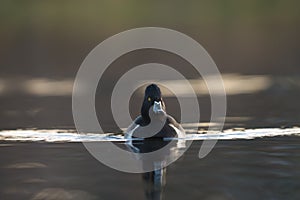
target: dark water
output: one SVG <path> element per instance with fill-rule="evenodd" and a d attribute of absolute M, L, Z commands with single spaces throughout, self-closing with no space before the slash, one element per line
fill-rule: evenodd
<path fill-rule="evenodd" d="M 275 137 L 249 140 L 219 140 L 212 152 L 203 159 L 198 159 L 198 152 L 202 141 L 194 141 L 188 151 L 179 160 L 159 172 L 161 176 L 160 182 L 153 177 L 153 173 L 143 174 L 132 174 L 116 171 L 100 163 L 90 155 L 81 143 L 55 143 L 33 142 L 1 142 L 0 151 L 1 160 L 0 199 L 43 199 L 47 200 L 54 199 L 157 199 L 241 199 L 300 199 L 300 136 L 280 136 Z"/>

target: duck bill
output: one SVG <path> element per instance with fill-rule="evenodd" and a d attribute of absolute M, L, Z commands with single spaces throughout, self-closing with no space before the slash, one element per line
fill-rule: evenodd
<path fill-rule="evenodd" d="M 164 113 L 164 110 L 163 110 L 161 101 L 157 102 L 158 101 L 154 101 L 153 110 L 153 111 L 155 114 Z"/>

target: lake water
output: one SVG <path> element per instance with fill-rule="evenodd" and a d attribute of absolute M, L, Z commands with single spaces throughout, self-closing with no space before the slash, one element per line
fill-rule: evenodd
<path fill-rule="evenodd" d="M 98 161 L 88 152 L 80 141 L 98 141 L 100 146 L 112 141 L 119 146 L 124 146 L 125 139 L 120 135 L 80 135 L 71 131 L 53 130 L 27 130 L 5 131 L 0 132 L 1 141 L 0 148 L 1 159 L 0 199 L 31 199 L 35 200 L 66 199 L 207 199 L 211 200 L 218 199 L 300 199 L 300 128 L 290 128 L 288 129 L 264 129 L 230 130 L 217 134 L 190 134 L 186 139 L 193 142 L 190 148 L 175 162 L 163 169 L 148 173 L 140 174 L 125 173 L 109 168 Z M 199 159 L 198 155 L 202 142 L 207 139 L 220 139 L 212 150 L 204 159 Z M 148 145 L 155 147 L 156 141 L 149 141 Z M 139 141 L 139 145 L 143 145 L 143 142 Z"/>
<path fill-rule="evenodd" d="M 107 134 L 77 134 L 74 128 L 70 96 L 52 97 L 40 97 L 19 93 L 17 97 L 4 96 L 0 100 L 1 111 L 0 152 L 0 199 L 62 200 L 121 199 L 205 199 L 213 200 L 225 199 L 300 199 L 300 128 L 288 128 L 299 124 L 299 76 L 286 78 L 247 76 L 238 76 L 238 80 L 251 79 L 255 83 L 259 77 L 268 80 L 273 84 L 262 92 L 233 95 L 228 95 L 228 109 L 225 126 L 226 131 L 219 133 L 206 133 L 210 116 L 210 105 L 208 96 L 202 96 L 198 99 L 201 105 L 201 124 L 190 124 L 184 127 L 189 134 L 183 141 L 189 142 L 193 141 L 189 149 L 175 162 L 163 169 L 148 173 L 136 174 L 121 172 L 102 164 L 89 153 L 82 142 L 98 142 L 100 148 L 111 142 L 122 148 L 126 147 L 124 137 L 117 132 L 108 111 L 110 102 L 100 99 L 96 102 L 102 102 L 99 107 L 101 122 Z M 216 146 L 205 158 L 199 159 L 198 154 L 203 140 L 218 139 Z M 176 112 L 178 106 L 173 98 L 166 98 L 170 114 L 176 118 L 180 113 Z M 150 149 L 162 143 L 153 141 L 145 145 L 139 140 L 138 148 Z M 132 116 L 136 116 L 141 108 L 133 105 Z M 245 86 L 252 85 L 252 81 L 240 87 L 241 83 L 237 81 L 236 85 L 239 90 Z M 199 132 L 190 131 L 190 127 L 199 128 Z M 41 128 L 54 127 L 64 129 L 43 129 Z M 140 104 L 137 99 L 132 105 Z M 177 149 L 170 150 L 170 156 Z M 283 128 L 265 128 L 267 127 L 285 127 Z M 17 126 L 25 129 L 16 130 Z M 99 95 L 103 98 L 109 95 Z M 234 80 L 230 76 L 227 80 Z"/>

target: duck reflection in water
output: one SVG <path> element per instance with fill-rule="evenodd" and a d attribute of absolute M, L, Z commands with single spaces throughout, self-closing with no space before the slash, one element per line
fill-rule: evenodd
<path fill-rule="evenodd" d="M 184 130 L 179 123 L 177 123 L 175 119 L 166 113 L 166 109 L 165 104 L 162 98 L 160 88 L 155 84 L 151 84 L 146 88 L 143 102 L 141 110 L 141 115 L 137 117 L 134 121 L 128 128 L 125 136 L 128 140 L 126 144 L 129 150 L 134 153 L 136 159 L 141 160 L 143 167 L 147 172 L 142 174 L 142 178 L 145 190 L 145 195 L 148 199 L 152 199 L 154 200 L 163 198 L 163 193 L 166 182 L 166 167 L 169 162 L 180 157 L 186 148 L 185 141 L 177 138 L 183 138 L 185 134 Z M 149 159 L 139 155 L 146 153 L 155 152 L 159 151 L 159 153 Z M 133 139 L 135 138 L 143 139 L 138 141 Z M 148 169 L 154 169 L 151 171 Z"/>
<path fill-rule="evenodd" d="M 143 167 L 146 171 L 151 167 L 155 170 L 148 172 L 142 173 L 142 178 L 146 199 L 151 200 L 158 200 L 163 199 L 164 194 L 164 190 L 166 183 L 166 175 L 167 169 L 166 167 L 170 160 L 175 160 L 183 154 L 186 149 L 186 140 L 173 140 L 171 139 L 165 140 L 161 138 L 145 139 L 141 141 L 135 140 L 131 144 L 127 144 L 128 149 L 134 153 L 138 150 L 140 154 L 135 154 L 135 159 L 141 160 Z M 156 153 L 155 158 L 145 159 L 141 156 L 138 156 L 141 154 L 155 152 L 153 151 L 163 150 L 159 157 Z"/>

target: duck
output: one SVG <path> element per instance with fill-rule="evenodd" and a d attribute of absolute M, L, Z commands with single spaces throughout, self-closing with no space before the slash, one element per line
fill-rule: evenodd
<path fill-rule="evenodd" d="M 145 88 L 144 97 L 143 101 L 140 114 L 132 123 L 127 129 L 125 133 L 125 138 L 141 138 L 145 139 L 170 138 L 182 138 L 185 136 L 185 132 L 181 125 L 171 116 L 167 114 L 166 109 L 165 103 L 162 98 L 162 94 L 160 89 L 157 84 L 152 83 Z"/>

